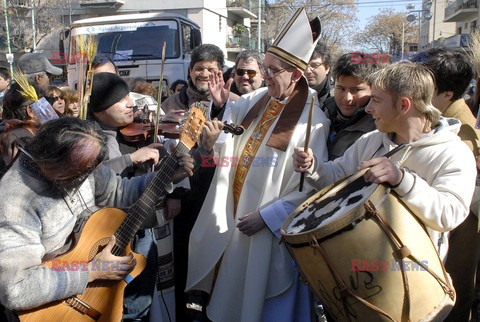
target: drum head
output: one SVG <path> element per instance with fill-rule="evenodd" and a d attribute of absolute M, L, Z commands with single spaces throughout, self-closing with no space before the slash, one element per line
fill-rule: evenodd
<path fill-rule="evenodd" d="M 362 217 L 364 213 L 363 205 L 378 187 L 379 185 L 365 182 L 363 175 L 368 170 L 366 169 L 353 175 L 346 177 L 323 189 L 310 198 L 295 210 L 286 220 L 282 228 L 283 236 L 308 235 L 314 232 L 323 231 L 322 235 L 329 234 L 342 229 Z"/>

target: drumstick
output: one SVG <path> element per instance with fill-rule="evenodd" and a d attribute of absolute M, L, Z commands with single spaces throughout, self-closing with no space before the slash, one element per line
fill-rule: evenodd
<path fill-rule="evenodd" d="M 403 143 L 399 145 L 390 151 L 386 153 L 385 153 L 383 157 L 384 157 L 388 158 L 392 156 L 400 150 L 405 146 L 405 143 Z"/>
<path fill-rule="evenodd" d="M 306 136 L 305 141 L 304 152 L 308 154 L 308 148 L 310 136 L 312 119 L 313 115 L 314 100 L 314 96 L 312 94 L 310 109 L 307 123 Z M 305 174 L 306 173 L 302 172 L 300 180 L 299 191 L 302 193 Z"/>

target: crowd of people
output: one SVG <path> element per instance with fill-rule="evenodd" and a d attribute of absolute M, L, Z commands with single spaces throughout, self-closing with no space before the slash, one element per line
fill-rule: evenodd
<path fill-rule="evenodd" d="M 0 94 L 3 121 L 0 125 L 1 180 L 0 223 L 0 300 L 5 318 L 13 322 L 27 310 L 84 293 L 94 280 L 126 280 L 122 309 L 123 321 L 166 321 L 165 317 L 151 308 L 158 304 L 159 248 L 158 228 L 171 223 L 175 306 L 160 305 L 172 321 L 317 321 L 315 308 L 323 305 L 322 318 L 335 321 L 327 303 L 315 298 L 301 277 L 299 263 L 294 262 L 282 240 L 281 228 L 288 216 L 315 192 L 363 169 L 365 181 L 388 186 L 423 225 L 451 277 L 457 300 L 445 321 L 470 321 L 475 301 L 475 284 L 480 252 L 477 179 L 480 150 L 480 133 L 476 126 L 476 119 L 463 97 L 474 74 L 472 59 L 459 49 L 431 48 L 422 62 L 374 62 L 346 53 L 334 59 L 321 39 L 320 18 L 310 20 L 302 7 L 289 19 L 265 54 L 248 49 L 238 54 L 233 68 L 225 72 L 224 52 L 214 44 L 203 44 L 192 50 L 188 81 L 177 80 L 158 95 L 158 88 L 142 79 L 124 80 L 112 60 L 97 55 L 92 64 L 94 73 L 86 120 L 79 120 L 82 99 L 73 88 L 51 86 L 51 76 L 63 73 L 39 53 L 28 53 L 19 58 L 17 75 L 0 68 Z M 172 154 L 176 155 L 178 167 L 172 177 L 162 181 L 164 188 L 132 238 L 132 250 L 146 257 L 145 270 L 133 280 L 129 274 L 137 264 L 132 254 L 113 253 L 118 236 L 112 236 L 83 270 L 54 270 L 41 264 L 75 248 L 75 234 L 94 212 L 107 206 L 128 209 L 140 198 L 151 182 L 164 175 L 161 170 Z M 134 122 L 141 97 L 156 100 L 160 95 L 162 115 L 184 115 L 197 105 L 206 111 L 206 122 L 197 144 L 188 154 L 174 152 L 179 139 L 150 136 L 134 143 L 122 136 L 120 131 Z M 94 261 L 126 263 L 121 270 L 95 270 Z M 244 127 L 241 135 L 229 135 L 222 130 L 230 123 Z M 389 158 L 383 155 L 400 146 L 401 150 Z"/>

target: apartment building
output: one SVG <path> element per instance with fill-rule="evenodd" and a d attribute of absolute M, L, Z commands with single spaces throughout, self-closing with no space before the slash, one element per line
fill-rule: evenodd
<path fill-rule="evenodd" d="M 479 27 L 477 27 L 480 16 L 479 4 L 479 0 L 457 0 L 453 1 L 448 1 L 445 11 L 444 18 L 444 22 L 455 24 L 454 34 L 449 37 L 443 42 L 445 46 L 454 47 L 467 47 L 469 42 L 470 34 L 474 32 Z"/>
<path fill-rule="evenodd" d="M 419 50 L 424 51 L 430 48 L 441 45 L 447 39 L 455 34 L 455 23 L 445 20 L 446 10 L 448 4 L 448 0 L 423 0 L 422 3 L 421 21 Z"/>

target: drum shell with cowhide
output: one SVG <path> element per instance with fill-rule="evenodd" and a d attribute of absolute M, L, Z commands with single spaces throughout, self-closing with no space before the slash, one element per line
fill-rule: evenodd
<path fill-rule="evenodd" d="M 366 169 L 351 176 L 344 178 L 320 191 L 304 202 L 287 218 L 281 230 L 285 244 L 298 266 L 303 278 L 336 321 L 441 321 L 448 315 L 455 301 L 455 294 L 448 275 L 424 226 L 392 190 L 384 185 L 366 183 L 363 178 Z"/>

